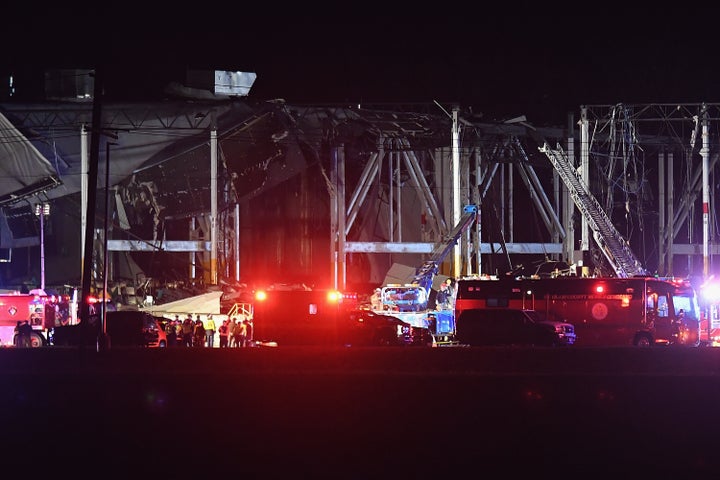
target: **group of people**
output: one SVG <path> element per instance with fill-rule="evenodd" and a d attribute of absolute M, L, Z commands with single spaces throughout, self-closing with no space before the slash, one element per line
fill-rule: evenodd
<path fill-rule="evenodd" d="M 219 344 L 220 348 L 248 347 L 252 345 L 253 337 L 253 324 L 246 318 L 238 319 L 234 318 L 224 320 L 219 329 Z"/>
<path fill-rule="evenodd" d="M 217 329 L 212 315 L 208 315 L 207 319 L 204 323 L 199 314 L 194 319 L 190 313 L 186 318 L 182 319 L 176 314 L 174 320 L 168 320 L 164 326 L 168 346 L 196 347 L 213 348 L 215 344 L 215 335 L 217 330 L 220 348 L 237 347 L 246 347 L 252 345 L 252 323 L 246 318 L 238 319 L 234 317 L 230 319 L 224 319 Z"/>

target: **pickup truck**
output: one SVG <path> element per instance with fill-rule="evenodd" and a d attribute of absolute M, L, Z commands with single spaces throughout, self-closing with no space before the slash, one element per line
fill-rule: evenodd
<path fill-rule="evenodd" d="M 574 325 L 565 322 L 553 321 L 543 318 L 540 313 L 534 310 L 506 309 L 472 309 L 463 311 L 456 320 L 456 336 L 459 344 L 471 346 L 495 346 L 506 345 L 529 346 L 569 346 L 575 343 L 576 338 Z"/>

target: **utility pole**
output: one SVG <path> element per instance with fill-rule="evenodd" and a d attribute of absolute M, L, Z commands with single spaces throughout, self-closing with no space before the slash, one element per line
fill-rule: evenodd
<path fill-rule="evenodd" d="M 710 273 L 710 251 L 709 247 L 710 231 L 710 214 L 709 210 L 710 200 L 709 173 L 710 139 L 708 113 L 706 105 L 703 105 L 702 122 L 702 146 L 700 152 L 702 159 L 702 205 L 703 209 L 702 213 L 703 225 L 703 280 L 708 280 Z"/>
<path fill-rule="evenodd" d="M 460 129 L 458 116 L 459 110 L 459 106 L 453 106 L 452 113 L 452 175 L 453 195 L 452 199 L 453 211 L 453 226 L 459 223 L 461 215 L 460 182 L 460 148 L 459 143 Z M 457 277 L 461 277 L 461 268 L 462 252 L 459 243 L 455 244 L 453 258 L 453 276 Z"/>
<path fill-rule="evenodd" d="M 102 120 L 103 67 L 95 68 L 91 137 L 90 156 L 88 178 L 88 198 L 86 212 L 87 225 L 85 229 L 81 297 L 81 306 L 80 304 L 82 337 L 79 348 L 84 348 L 87 338 L 97 338 L 98 324 L 97 310 L 91 319 L 90 312 L 90 305 L 89 300 L 91 285 L 93 258 L 93 237 L 95 230 L 95 219 L 100 136 Z"/>

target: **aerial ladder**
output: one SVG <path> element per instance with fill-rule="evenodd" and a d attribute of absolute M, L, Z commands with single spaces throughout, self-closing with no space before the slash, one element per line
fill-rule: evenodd
<path fill-rule="evenodd" d="M 589 190 L 576 168 L 571 163 L 559 144 L 554 150 L 544 141 L 539 150 L 546 154 L 566 186 L 576 206 L 588 223 L 593 232 L 593 236 L 597 244 L 610 265 L 613 269 L 617 277 L 626 278 L 638 275 L 647 275 L 647 272 L 633 253 L 628 243 L 617 230 L 594 196 Z"/>
<path fill-rule="evenodd" d="M 448 234 L 444 242 L 437 243 L 430 256 L 417 270 L 412 282 L 425 288 L 426 292 L 430 292 L 434 277 L 438 272 L 439 266 L 455 246 L 461 236 L 473 223 L 478 213 L 478 207 L 475 205 L 466 205 L 463 209 L 463 213 L 458 223 Z"/>
<path fill-rule="evenodd" d="M 428 308 L 429 296 L 435 276 L 438 272 L 440 265 L 455 246 L 462 235 L 474 222 L 478 214 L 478 207 L 474 205 L 466 205 L 463 209 L 463 213 L 457 224 L 447 235 L 444 239 L 436 244 L 428 259 L 417 268 L 411 283 L 402 285 L 398 284 L 387 284 L 380 288 L 376 304 L 372 308 L 378 313 L 393 316 L 414 327 L 429 328 L 432 322 L 434 326 L 432 330 L 434 344 L 453 344 L 454 321 L 453 310 L 443 311 Z"/>

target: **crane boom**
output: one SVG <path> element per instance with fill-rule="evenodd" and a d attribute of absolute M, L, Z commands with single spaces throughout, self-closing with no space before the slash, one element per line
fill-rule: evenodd
<path fill-rule="evenodd" d="M 425 288 L 426 292 L 430 292 L 434 277 L 437 273 L 440 265 L 452 250 L 461 236 L 473 223 L 477 215 L 478 209 L 476 205 L 466 205 L 463 209 L 463 213 L 458 223 L 448 235 L 446 240 L 437 244 L 431 254 L 430 258 L 421 265 L 417 270 L 412 282 Z"/>

